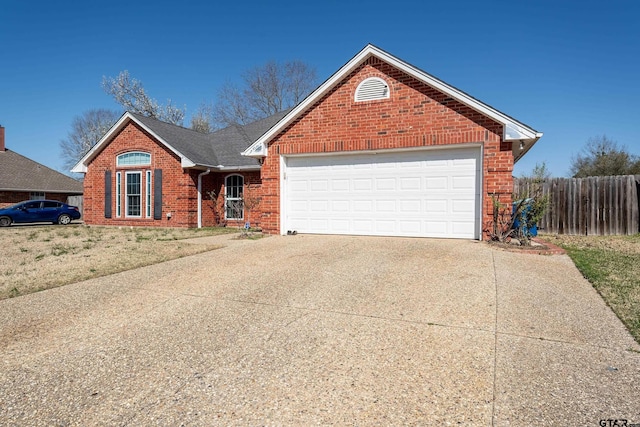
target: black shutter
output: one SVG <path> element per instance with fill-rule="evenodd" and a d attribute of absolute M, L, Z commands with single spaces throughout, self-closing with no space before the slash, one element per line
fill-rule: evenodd
<path fill-rule="evenodd" d="M 105 214 L 105 218 L 112 218 L 112 174 L 110 170 L 106 170 L 105 173 L 105 208 L 104 210 Z"/>
<path fill-rule="evenodd" d="M 154 198 L 153 207 L 154 211 L 153 216 L 156 221 L 162 219 L 162 169 L 154 169 Z"/>

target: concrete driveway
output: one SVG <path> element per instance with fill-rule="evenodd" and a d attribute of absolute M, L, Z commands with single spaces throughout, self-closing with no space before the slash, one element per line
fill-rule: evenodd
<path fill-rule="evenodd" d="M 598 426 L 601 419 L 627 419 L 629 423 L 640 423 L 640 349 L 620 322 L 565 256 L 543 256 L 503 252 L 480 242 L 448 240 L 297 235 L 271 237 L 255 241 L 228 240 L 226 247 L 220 250 L 0 302 L 0 425 L 106 425 L 110 426 L 173 425 L 587 425 Z"/>

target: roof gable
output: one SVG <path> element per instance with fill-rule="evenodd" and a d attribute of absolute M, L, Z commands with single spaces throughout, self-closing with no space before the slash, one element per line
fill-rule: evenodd
<path fill-rule="evenodd" d="M 503 125 L 503 140 L 522 143 L 522 149 L 518 151 L 515 161 L 522 157 L 543 134 L 501 112 L 458 89 L 374 46 L 369 44 L 300 103 L 242 153 L 243 155 L 259 158 L 267 155 L 267 145 L 271 140 L 290 125 L 360 66 L 370 58 L 374 57 L 394 67 L 480 113 Z"/>
<path fill-rule="evenodd" d="M 85 173 L 89 163 L 130 123 L 135 123 L 148 133 L 161 144 L 179 157 L 183 168 L 211 168 L 220 170 L 259 169 L 260 165 L 257 160 L 240 154 L 261 135 L 279 121 L 289 111 L 283 111 L 272 116 L 246 125 L 235 125 L 206 134 L 138 114 L 126 112 L 98 142 L 85 155 L 73 168 L 72 172 Z"/>
<path fill-rule="evenodd" d="M 72 172 L 81 173 L 87 172 L 87 166 L 129 123 L 134 122 L 152 136 L 161 144 L 175 154 L 180 157 L 182 166 L 185 167 L 195 166 L 195 163 L 171 144 L 164 139 L 164 137 L 171 137 L 172 133 L 165 125 L 171 125 L 157 120 L 145 117 L 141 115 L 125 112 L 121 117 L 111 128 L 82 158 L 71 170 Z"/>

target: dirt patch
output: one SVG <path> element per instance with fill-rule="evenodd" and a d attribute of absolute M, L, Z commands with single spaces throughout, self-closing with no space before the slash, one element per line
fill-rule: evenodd
<path fill-rule="evenodd" d="M 3 261 L 0 267 L 0 299 L 22 295 L 87 279 L 106 275 L 216 249 L 222 246 L 207 244 L 194 244 L 183 240 L 226 233 L 238 233 L 237 229 L 223 228 L 189 229 L 118 227 L 92 227 L 77 225 L 73 226 L 16 226 L 0 229 L 0 244 L 3 249 Z"/>
<path fill-rule="evenodd" d="M 534 238 L 531 245 L 528 246 L 494 241 L 488 241 L 489 245 L 495 248 L 507 251 L 543 255 L 549 255 L 564 254 L 565 250 L 553 244 L 544 241 L 538 238 Z"/>

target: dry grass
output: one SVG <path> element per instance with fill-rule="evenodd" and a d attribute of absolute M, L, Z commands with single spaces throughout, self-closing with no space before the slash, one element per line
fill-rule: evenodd
<path fill-rule="evenodd" d="M 0 299 L 9 298 L 92 278 L 216 249 L 221 246 L 187 243 L 184 239 L 234 232 L 238 230 L 223 228 L 184 229 L 112 227 L 89 227 L 80 225 L 60 226 L 17 226 L 0 229 L 0 244 L 3 248 L 0 266 Z"/>
<path fill-rule="evenodd" d="M 563 247 L 581 272 L 593 285 L 607 303 L 628 328 L 636 340 L 640 343 L 640 234 L 630 236 L 580 236 L 546 235 L 542 237 L 551 243 Z"/>

